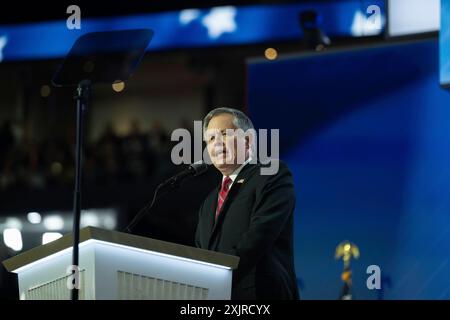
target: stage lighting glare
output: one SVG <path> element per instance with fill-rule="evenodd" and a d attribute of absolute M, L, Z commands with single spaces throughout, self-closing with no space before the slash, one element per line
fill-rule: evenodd
<path fill-rule="evenodd" d="M 51 170 L 52 174 L 56 176 L 57 175 L 61 174 L 63 169 L 63 167 L 61 163 L 57 162 L 53 162 L 51 166 Z"/>
<path fill-rule="evenodd" d="M 117 81 L 112 84 L 112 87 L 115 92 L 119 92 L 123 91 L 125 87 L 125 83 L 122 81 Z"/>
<path fill-rule="evenodd" d="M 271 48 L 267 48 L 265 51 L 265 57 L 269 60 L 274 60 L 276 59 L 278 54 L 276 50 L 277 49 Z"/>
<path fill-rule="evenodd" d="M 51 88 L 47 85 L 43 85 L 40 90 L 40 93 L 43 98 L 44 98 L 48 97 L 51 93 Z"/>
<path fill-rule="evenodd" d="M 55 232 L 47 232 L 42 235 L 42 243 L 43 245 L 58 239 L 62 237 L 63 235 L 61 233 Z"/>
<path fill-rule="evenodd" d="M 27 218 L 30 223 L 35 224 L 39 224 L 41 221 L 41 215 L 37 212 L 30 212 L 27 214 Z"/>
<path fill-rule="evenodd" d="M 19 229 L 13 228 L 8 228 L 3 231 L 3 238 L 5 245 L 15 251 L 19 251 L 22 250 L 23 245 L 22 240 L 22 235 Z"/>
<path fill-rule="evenodd" d="M 43 222 L 45 227 L 49 230 L 60 230 L 64 228 L 64 221 L 62 217 L 58 215 L 53 215 L 45 217 Z"/>
<path fill-rule="evenodd" d="M 98 227 L 100 226 L 100 222 L 98 217 L 96 213 L 88 210 L 83 210 L 81 214 L 81 218 L 80 223 L 81 227 L 85 227 L 90 226 Z"/>
<path fill-rule="evenodd" d="M 12 217 L 8 217 L 5 222 L 5 228 L 20 229 L 18 230 L 22 229 L 23 225 L 21 220 L 18 218 Z"/>

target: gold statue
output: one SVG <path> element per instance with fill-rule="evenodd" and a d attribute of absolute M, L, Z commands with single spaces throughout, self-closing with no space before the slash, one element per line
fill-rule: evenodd
<path fill-rule="evenodd" d="M 355 244 L 348 241 L 343 241 L 336 247 L 335 256 L 335 260 L 342 258 L 344 265 L 344 269 L 341 275 L 341 278 L 344 283 L 344 286 L 341 293 L 340 298 L 342 300 L 348 300 L 352 299 L 352 295 L 350 291 L 352 283 L 352 272 L 350 266 L 350 262 L 352 258 L 358 259 L 360 254 L 359 249 Z"/>

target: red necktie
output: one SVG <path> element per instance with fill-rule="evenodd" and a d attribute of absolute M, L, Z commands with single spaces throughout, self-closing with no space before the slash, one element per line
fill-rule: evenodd
<path fill-rule="evenodd" d="M 220 210 L 225 200 L 229 190 L 229 188 L 232 182 L 232 179 L 228 176 L 226 176 L 222 183 L 222 185 L 218 198 L 218 202 L 215 216 L 216 220 L 220 212 Z"/>

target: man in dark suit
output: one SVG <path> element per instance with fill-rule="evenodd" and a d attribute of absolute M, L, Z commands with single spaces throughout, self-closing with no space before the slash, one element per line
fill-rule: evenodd
<path fill-rule="evenodd" d="M 196 247 L 220 252 L 240 257 L 238 269 L 233 272 L 232 300 L 253 299 L 298 299 L 299 297 L 293 259 L 293 215 L 295 204 L 295 195 L 291 172 L 283 162 L 276 162 L 278 170 L 272 174 L 264 174 L 264 165 L 254 160 L 252 153 L 253 140 L 251 134 L 240 135 L 232 133 L 239 128 L 245 133 L 254 131 L 252 122 L 245 114 L 237 110 L 228 108 L 218 108 L 210 112 L 204 119 L 204 135 L 207 145 L 208 153 L 214 166 L 223 174 L 222 181 L 206 198 L 199 211 L 199 220 L 196 232 Z M 245 157 L 239 157 L 240 151 Z"/>

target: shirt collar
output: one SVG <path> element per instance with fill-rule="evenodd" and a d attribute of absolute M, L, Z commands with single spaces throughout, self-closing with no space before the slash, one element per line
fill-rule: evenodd
<path fill-rule="evenodd" d="M 250 155 L 247 160 L 239 167 L 230 175 L 228 176 L 231 178 L 232 182 L 231 184 L 233 184 L 233 183 L 237 177 L 240 172 L 246 164 L 248 164 L 252 159 Z M 223 176 L 222 181 L 223 182 L 226 176 Z M 230 186 L 231 188 L 231 185 Z"/>

